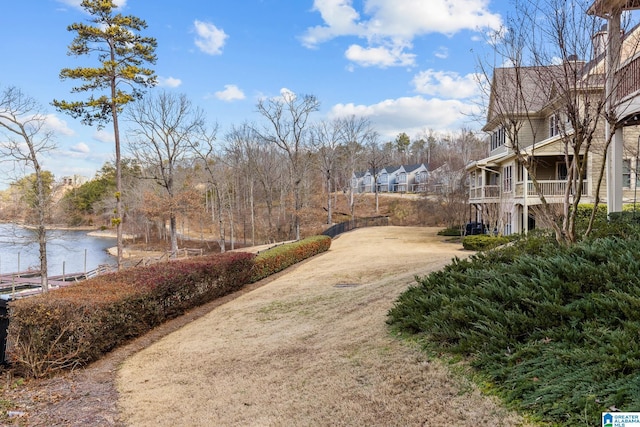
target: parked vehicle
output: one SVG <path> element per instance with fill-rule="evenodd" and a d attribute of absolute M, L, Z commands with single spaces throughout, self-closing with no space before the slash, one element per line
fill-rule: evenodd
<path fill-rule="evenodd" d="M 470 222 L 466 224 L 465 229 L 465 235 L 476 235 L 485 234 L 485 225 L 481 222 Z"/>

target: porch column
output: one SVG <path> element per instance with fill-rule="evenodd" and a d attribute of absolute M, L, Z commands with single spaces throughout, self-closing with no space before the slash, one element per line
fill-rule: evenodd
<path fill-rule="evenodd" d="M 616 86 L 615 77 L 615 73 L 619 66 L 621 50 L 621 14 L 622 12 L 620 8 L 614 8 L 607 16 L 608 24 L 606 54 L 606 80 L 605 85 L 606 109 L 607 113 L 614 113 L 615 105 L 615 90 Z M 622 168 L 623 144 L 622 129 L 618 128 L 614 132 L 612 140 L 607 153 L 607 209 L 608 213 L 622 211 Z M 606 121 L 605 126 L 606 138 L 608 138 L 612 131 L 610 122 Z"/>
<path fill-rule="evenodd" d="M 522 228 L 523 226 L 522 232 L 527 235 L 529 230 L 528 227 L 528 182 L 529 178 L 528 171 L 526 167 L 522 166 L 523 172 L 523 220 Z"/>
<path fill-rule="evenodd" d="M 622 191 L 623 183 L 622 179 L 623 159 L 623 141 L 622 128 L 616 129 L 608 151 L 607 160 L 607 210 L 608 214 L 622 211 Z"/>

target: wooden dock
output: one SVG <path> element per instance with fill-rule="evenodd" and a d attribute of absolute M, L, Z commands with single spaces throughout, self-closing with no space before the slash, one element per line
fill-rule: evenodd
<path fill-rule="evenodd" d="M 39 271 L 26 271 L 20 272 L 0 274 L 0 297 L 15 299 L 42 293 L 41 284 L 41 276 Z M 70 285 L 104 273 L 114 271 L 114 266 L 102 265 L 90 271 L 53 276 L 48 276 L 48 284 L 50 289 L 54 289 Z"/>

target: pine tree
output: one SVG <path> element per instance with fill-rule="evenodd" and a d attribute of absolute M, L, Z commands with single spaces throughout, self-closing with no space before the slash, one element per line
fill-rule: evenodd
<path fill-rule="evenodd" d="M 111 220 L 117 231 L 118 268 L 120 268 L 122 257 L 122 191 L 120 141 L 118 116 L 124 105 L 142 97 L 142 89 L 156 85 L 155 71 L 142 66 L 146 63 L 154 64 L 156 60 L 155 51 L 158 42 L 153 38 L 140 36 L 139 32 L 147 27 L 146 22 L 134 16 L 125 16 L 114 11 L 117 7 L 112 1 L 96 0 L 83 0 L 81 6 L 91 17 L 90 24 L 75 23 L 67 27 L 69 31 L 76 32 L 76 36 L 68 48 L 69 55 L 80 56 L 96 54 L 100 65 L 96 67 L 63 68 L 59 74 L 62 80 L 71 79 L 82 81 L 80 85 L 73 88 L 71 93 L 91 92 L 90 98 L 80 101 L 64 101 L 54 100 L 53 105 L 59 110 L 81 119 L 83 124 L 90 125 L 95 123 L 102 127 L 109 122 L 113 123 L 115 146 L 116 190 L 116 202 L 115 217 Z"/>

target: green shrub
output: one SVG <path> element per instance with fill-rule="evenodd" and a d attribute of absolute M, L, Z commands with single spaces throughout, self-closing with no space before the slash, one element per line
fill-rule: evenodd
<path fill-rule="evenodd" d="M 464 227 L 460 226 L 453 226 L 455 227 L 450 227 L 439 231 L 437 234 L 441 236 L 455 237 L 459 237 L 464 234 Z"/>
<path fill-rule="evenodd" d="M 299 241 L 278 246 L 259 253 L 256 258 L 251 281 L 254 282 L 262 279 L 285 269 L 295 264 L 308 258 L 326 251 L 330 248 L 331 242 L 331 238 L 323 235 L 317 235 Z"/>
<path fill-rule="evenodd" d="M 400 296 L 389 314 L 389 323 L 397 331 L 421 335 L 436 351 L 462 355 L 506 402 L 542 421 L 562 426 L 599 425 L 600 413 L 613 405 L 623 411 L 634 411 L 640 408 L 640 325 L 640 239 L 611 237 L 579 243 L 570 247 L 558 246 L 551 237 L 546 243 L 538 236 L 534 245 L 522 239 L 511 246 L 475 255 L 465 260 L 456 260 L 442 270 L 418 279 L 418 283 Z M 528 247 L 535 249 L 530 255 L 523 250 Z"/>
<path fill-rule="evenodd" d="M 606 205 L 600 204 L 597 210 L 592 230 L 589 237 L 590 240 L 611 236 L 616 236 L 626 238 L 639 234 L 640 229 L 640 212 L 634 210 L 634 206 L 630 204 L 623 205 L 623 212 L 613 212 L 608 216 Z M 576 220 L 576 228 L 578 235 L 582 235 L 586 231 L 593 208 L 593 204 L 582 204 L 578 206 L 578 212 Z"/>
<path fill-rule="evenodd" d="M 511 240 L 505 236 L 479 235 L 471 235 L 463 238 L 462 242 L 464 249 L 476 251 L 489 250 L 505 244 Z"/>

